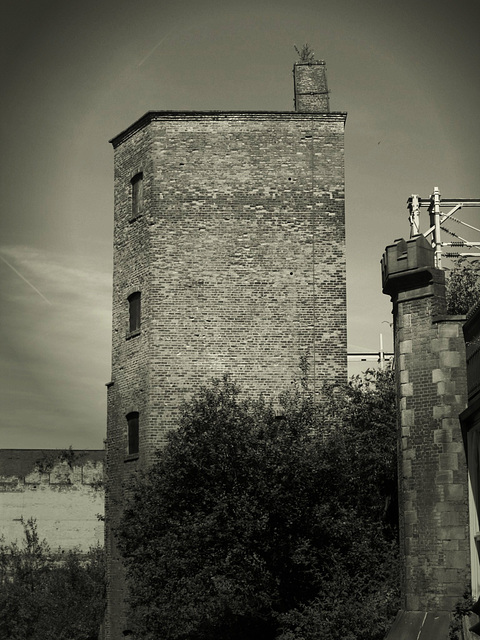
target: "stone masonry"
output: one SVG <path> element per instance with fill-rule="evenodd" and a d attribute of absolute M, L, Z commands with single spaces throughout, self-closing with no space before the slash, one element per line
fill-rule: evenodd
<path fill-rule="evenodd" d="M 130 632 L 124 606 L 125 588 L 122 565 L 113 537 L 132 475 L 148 466 L 176 422 L 181 403 L 210 378 L 229 373 L 246 393 L 274 398 L 300 376 L 300 361 L 308 360 L 310 385 L 319 394 L 324 383 L 346 381 L 346 306 L 344 206 L 344 113 L 330 112 L 325 104 L 325 64 L 302 65 L 301 78 L 295 70 L 295 88 L 309 96 L 307 103 L 297 102 L 296 112 L 150 112 L 113 139 L 115 175 L 112 377 L 108 387 L 106 534 L 108 582 L 107 638 L 117 640 Z M 140 327 L 129 325 L 129 296 L 141 294 Z M 127 416 L 138 417 L 138 450 L 129 451 Z"/>
<path fill-rule="evenodd" d="M 392 296 L 395 334 L 396 385 L 399 404 L 399 488 L 402 609 L 406 612 L 445 612 L 445 620 L 463 595 L 470 579 L 469 572 L 468 490 L 466 460 L 458 415 L 466 406 L 465 346 L 462 330 L 464 316 L 446 316 L 444 271 L 434 268 L 433 249 L 422 235 L 406 241 L 401 240 L 387 247 L 382 263 L 384 292 Z"/>

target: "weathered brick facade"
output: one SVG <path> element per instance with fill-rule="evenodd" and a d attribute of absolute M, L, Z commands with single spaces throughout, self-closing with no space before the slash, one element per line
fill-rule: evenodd
<path fill-rule="evenodd" d="M 445 276 L 442 270 L 434 268 L 434 251 L 423 236 L 417 236 L 406 242 L 402 240 L 388 247 L 383 259 L 383 290 L 392 296 L 395 330 L 395 350 L 397 393 L 399 402 L 399 484 L 402 607 L 405 612 L 435 612 L 431 622 L 444 618 L 447 628 L 449 614 L 461 598 L 470 580 L 469 561 L 468 488 L 465 452 L 458 415 L 467 406 L 465 348 L 462 330 L 464 316 L 446 316 L 445 311 Z M 407 623 L 412 624 L 416 614 L 409 618 L 404 616 L 404 630 L 392 630 L 391 638 L 403 637 Z M 419 624 L 427 619 L 418 616 Z M 438 638 L 448 638 L 439 632 Z"/>
<path fill-rule="evenodd" d="M 104 515 L 104 475 L 103 470 L 104 450 L 63 451 L 59 450 L 12 449 L 0 449 L 0 537 L 7 545 L 17 540 L 21 547 L 24 539 L 24 528 L 21 520 L 35 519 L 40 539 L 45 539 L 53 553 L 59 548 L 63 550 L 77 549 L 84 553 L 97 544 L 103 544 L 104 526 L 99 517 Z M 65 453 L 69 454 L 69 460 L 65 460 Z"/>
<path fill-rule="evenodd" d="M 112 382 L 108 384 L 107 485 L 106 510 L 109 596 L 107 618 L 107 638 L 118 640 L 128 628 L 122 603 L 125 593 L 121 566 L 112 532 L 119 520 L 129 475 L 151 463 L 155 450 L 164 443 L 166 434 L 175 424 L 181 402 L 210 379 L 229 372 L 247 394 L 263 394 L 273 398 L 298 378 L 301 358 L 308 359 L 310 384 L 319 393 L 323 383 L 346 381 L 346 316 L 344 201 L 344 113 L 318 112 L 315 90 L 320 95 L 326 87 L 324 64 L 310 64 L 318 83 L 316 88 L 307 72 L 309 104 L 294 112 L 150 112 L 111 141 L 115 150 L 115 197 Z M 139 412 L 139 452 L 128 455 L 126 415 Z M 141 330 L 129 332 L 128 296 L 141 291 Z M 133 203 L 132 179 L 137 184 L 140 175 L 142 204 Z M 302 89 L 302 81 L 296 78 L 296 91 Z"/>

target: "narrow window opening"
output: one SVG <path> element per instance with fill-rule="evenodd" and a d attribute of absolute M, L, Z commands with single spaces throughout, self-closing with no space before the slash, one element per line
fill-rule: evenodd
<path fill-rule="evenodd" d="M 131 412 L 126 416 L 127 420 L 128 438 L 128 454 L 130 455 L 139 453 L 139 412 Z"/>
<path fill-rule="evenodd" d="M 134 292 L 128 297 L 129 309 L 129 333 L 140 331 L 141 319 L 141 292 Z"/>
<path fill-rule="evenodd" d="M 131 181 L 132 189 L 132 216 L 133 218 L 137 217 L 141 215 L 143 211 L 143 173 L 138 173 L 133 177 Z"/>

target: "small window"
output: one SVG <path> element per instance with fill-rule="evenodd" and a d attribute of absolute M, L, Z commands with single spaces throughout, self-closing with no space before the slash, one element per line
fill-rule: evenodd
<path fill-rule="evenodd" d="M 141 319 L 141 292 L 134 292 L 128 297 L 129 309 L 129 333 L 140 331 Z"/>
<path fill-rule="evenodd" d="M 132 189 L 132 218 L 138 217 L 142 214 L 143 210 L 143 173 L 139 173 L 133 177 L 131 181 Z"/>
<path fill-rule="evenodd" d="M 127 420 L 128 438 L 128 454 L 130 455 L 139 453 L 139 412 L 131 412 L 126 416 Z"/>

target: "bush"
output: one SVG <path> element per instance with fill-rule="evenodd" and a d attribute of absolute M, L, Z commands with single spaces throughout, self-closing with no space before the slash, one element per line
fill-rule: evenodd
<path fill-rule="evenodd" d="M 104 550 L 96 546 L 83 555 L 76 551 L 52 553 L 46 541 L 39 538 L 35 521 L 29 520 L 24 523 L 24 540 L 21 546 L 16 543 L 0 545 L 0 640 L 96 640 L 104 612 L 105 595 L 104 578 Z"/>

